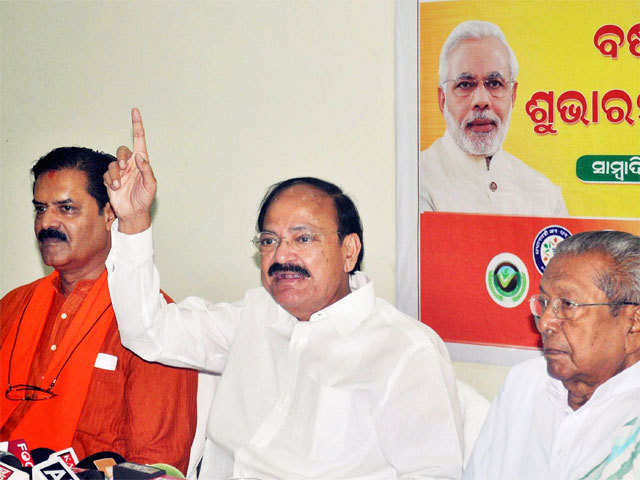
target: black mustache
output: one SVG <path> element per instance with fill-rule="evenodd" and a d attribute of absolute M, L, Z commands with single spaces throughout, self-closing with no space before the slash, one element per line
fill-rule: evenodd
<path fill-rule="evenodd" d="M 268 276 L 272 276 L 275 273 L 280 271 L 285 272 L 289 271 L 290 272 L 294 272 L 302 274 L 307 277 L 310 277 L 310 273 L 305 268 L 298 265 L 292 264 L 285 264 L 275 263 L 270 266 L 268 272 Z"/>
<path fill-rule="evenodd" d="M 50 238 L 58 239 L 63 241 L 67 241 L 67 238 L 65 234 L 57 230 L 52 228 L 47 228 L 49 229 L 44 229 L 39 232 L 37 236 L 38 241 L 42 242 L 44 240 Z"/>

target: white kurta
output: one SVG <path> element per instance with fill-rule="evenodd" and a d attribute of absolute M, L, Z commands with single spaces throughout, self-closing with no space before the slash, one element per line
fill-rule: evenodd
<path fill-rule="evenodd" d="M 535 216 L 553 216 L 562 217 L 568 215 L 562 196 L 560 187 L 553 184 L 546 177 L 507 152 L 500 150 L 492 157 L 489 170 L 484 159 L 470 156 L 459 148 L 449 134 L 445 132 L 445 136 L 438 139 L 427 149 L 420 153 L 420 184 L 419 189 L 420 211 L 435 211 Z"/>
<path fill-rule="evenodd" d="M 640 363 L 633 365 L 599 386 L 586 404 L 574 411 L 567 404 L 567 391 L 561 382 L 547 375 L 545 358 L 538 358 L 521 363 L 512 369 L 506 379 L 501 392 L 492 405 L 489 415 L 478 438 L 464 476 L 464 480 L 590 480 L 610 478 L 621 479 L 640 479 L 640 367 Z"/>
<path fill-rule="evenodd" d="M 300 322 L 280 307 L 264 288 L 249 290 L 240 302 L 213 304 L 193 296 L 177 304 L 167 304 L 158 293 L 160 279 L 153 263 L 151 231 L 131 236 L 118 233 L 116 224 L 112 230 L 113 243 L 107 263 L 112 301 L 118 320 L 123 344 L 146 359 L 206 371 L 222 372 L 210 410 L 198 413 L 207 416 L 205 455 L 201 478 L 222 480 L 234 476 L 253 476 L 263 479 L 331 479 L 460 478 L 462 461 L 461 422 L 453 369 L 443 342 L 430 328 L 407 316 L 374 295 L 373 283 L 360 272 L 351 277 L 351 294 L 315 314 L 306 322 Z"/>

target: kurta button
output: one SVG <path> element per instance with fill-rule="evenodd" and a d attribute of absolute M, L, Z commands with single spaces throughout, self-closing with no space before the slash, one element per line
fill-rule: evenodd
<path fill-rule="evenodd" d="M 58 348 L 57 347 L 54 343 L 54 345 L 50 345 L 52 346 L 50 347 L 52 351 L 54 351 Z"/>
<path fill-rule="evenodd" d="M 66 313 L 62 313 L 61 316 L 62 319 L 66 319 L 67 318 L 67 314 Z"/>
<path fill-rule="evenodd" d="M 489 185 L 490 190 L 493 192 L 495 192 L 498 188 L 498 186 L 496 182 L 492 181 Z"/>

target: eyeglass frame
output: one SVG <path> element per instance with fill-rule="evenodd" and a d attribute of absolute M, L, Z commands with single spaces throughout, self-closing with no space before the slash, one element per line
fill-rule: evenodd
<path fill-rule="evenodd" d="M 259 254 L 269 253 L 277 250 L 283 242 L 284 238 L 270 231 L 260 231 L 250 241 L 257 250 Z M 342 232 L 338 230 L 329 232 L 323 232 L 321 231 L 315 232 L 306 228 L 292 229 L 302 234 L 307 233 L 313 236 L 316 241 L 318 240 L 315 237 L 323 235 L 337 234 L 339 239 L 342 240 L 343 236 Z M 261 239 L 260 237 L 265 234 L 273 236 L 277 243 L 272 247 L 262 250 L 260 244 Z M 313 240 L 307 243 L 295 244 L 290 240 L 286 240 L 294 250 L 299 251 L 309 248 L 313 242 Z"/>
<path fill-rule="evenodd" d="M 577 307 L 602 306 L 609 306 L 634 305 L 638 306 L 640 303 L 636 302 L 622 301 L 624 302 L 583 303 L 579 303 L 563 297 L 558 297 L 552 298 L 544 294 L 534 294 L 529 299 L 529 306 L 537 327 L 541 318 L 550 306 L 555 318 L 562 321 L 572 321 L 576 317 L 574 312 L 571 317 L 559 315 L 560 306 L 560 302 L 567 302 L 571 311 L 576 312 Z M 534 311 L 534 304 L 541 298 L 547 298 L 547 303 L 541 315 L 537 315 Z"/>
<path fill-rule="evenodd" d="M 476 82 L 476 86 L 465 95 L 458 94 L 455 89 L 452 89 L 452 94 L 458 98 L 466 98 L 472 96 L 474 92 L 478 89 L 481 83 L 483 87 L 491 97 L 496 98 L 507 98 L 509 91 L 516 82 L 515 80 L 504 80 L 501 74 L 495 75 L 492 74 L 479 81 L 476 77 L 463 75 L 463 76 L 457 78 L 445 80 L 438 85 L 444 89 L 445 85 L 450 82 L 467 81 L 471 82 L 472 81 Z M 487 88 L 486 82 L 496 80 L 504 81 L 505 85 L 505 94 L 502 96 L 495 95 L 491 89 Z"/>
<path fill-rule="evenodd" d="M 13 385 L 10 383 L 8 383 L 8 387 L 5 393 L 5 398 L 11 401 L 38 401 L 47 400 L 54 397 L 58 395 L 52 391 L 54 385 L 57 380 L 57 376 L 47 389 L 36 386 L 27 384 L 17 384 Z M 11 398 L 10 394 L 12 391 L 21 392 L 39 392 L 47 395 L 42 398 L 30 398 L 25 395 L 20 398 Z"/>

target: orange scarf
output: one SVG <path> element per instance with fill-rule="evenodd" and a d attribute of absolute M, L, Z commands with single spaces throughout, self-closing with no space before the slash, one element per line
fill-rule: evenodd
<path fill-rule="evenodd" d="M 107 274 L 106 269 L 92 287 L 70 324 L 54 355 L 43 380 L 38 386 L 47 388 L 65 362 L 69 359 L 52 390 L 57 396 L 47 400 L 31 401 L 28 410 L 11 434 L 11 439 L 24 438 L 32 449 L 41 446 L 59 450 L 71 446 L 93 373 L 95 361 L 114 316 L 107 284 Z M 55 294 L 54 282 L 58 279 L 58 272 L 54 271 L 35 285 L 33 292 L 12 313 L 15 322 L 6 336 L 0 351 L 0 364 L 2 368 L 2 388 L 6 389 L 9 381 L 8 374 L 9 362 L 16 335 L 18 336 L 11 364 L 11 385 L 27 383 L 30 368 L 41 333 Z M 4 425 L 11 414 L 22 402 L 7 400 L 3 394 L 0 399 L 0 425 Z M 19 317 L 23 313 L 22 321 L 18 332 Z M 80 342 L 81 338 L 90 330 L 89 334 Z M 9 313 L 3 312 L 4 319 Z"/>

